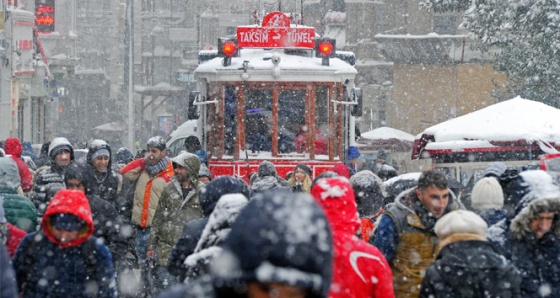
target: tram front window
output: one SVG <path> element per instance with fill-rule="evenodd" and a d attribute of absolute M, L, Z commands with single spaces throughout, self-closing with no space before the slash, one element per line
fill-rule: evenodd
<path fill-rule="evenodd" d="M 271 151 L 272 143 L 272 139 L 271 135 L 272 129 L 272 90 L 249 90 L 245 103 L 245 134 L 248 147 L 253 153 L 263 151 Z"/>
<path fill-rule="evenodd" d="M 279 92 L 278 105 L 278 153 L 303 152 L 305 149 L 305 108 L 306 90 L 284 90 Z"/>

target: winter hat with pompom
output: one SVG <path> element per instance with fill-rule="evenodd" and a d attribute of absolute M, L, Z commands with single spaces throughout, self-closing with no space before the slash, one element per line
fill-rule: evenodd
<path fill-rule="evenodd" d="M 483 178 L 476 183 L 472 191 L 471 195 L 472 207 L 476 210 L 480 210 L 498 208 L 502 208 L 504 203 L 504 197 L 502 187 L 496 179 L 492 177 Z"/>
<path fill-rule="evenodd" d="M 486 222 L 478 215 L 472 211 L 464 210 L 457 210 L 449 213 L 440 218 L 435 225 L 435 232 L 441 241 L 442 240 L 454 234 L 472 234 L 480 236 L 486 239 L 486 234 L 488 227 Z"/>

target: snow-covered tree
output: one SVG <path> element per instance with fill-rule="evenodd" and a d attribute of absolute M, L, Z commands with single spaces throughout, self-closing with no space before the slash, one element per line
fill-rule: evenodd
<path fill-rule="evenodd" d="M 497 70 L 504 72 L 507 76 L 510 95 L 520 95 L 527 98 L 541 101 L 556 107 L 560 106 L 560 84 L 558 83 L 560 74 L 560 0 L 472 0 L 428 0 L 419 4 L 423 7 L 428 8 L 436 12 L 445 12 L 454 11 L 463 13 L 464 20 L 463 27 L 468 30 L 470 36 L 481 41 L 477 48 L 486 52 L 492 49 L 499 49 L 495 55 L 494 63 Z"/>

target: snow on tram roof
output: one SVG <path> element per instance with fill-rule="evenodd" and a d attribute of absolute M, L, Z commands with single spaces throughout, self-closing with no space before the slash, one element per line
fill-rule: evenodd
<path fill-rule="evenodd" d="M 343 74 L 356 75 L 357 71 L 353 66 L 342 60 L 337 58 L 330 58 L 330 65 L 326 66 L 322 65 L 322 58 L 296 55 L 286 54 L 283 49 L 272 49 L 268 50 L 262 49 L 252 49 L 242 48 L 240 50 L 239 57 L 232 57 L 230 66 L 223 66 L 222 62 L 223 58 L 219 57 L 210 60 L 198 66 L 195 72 L 199 74 L 204 73 L 210 73 L 214 74 L 221 70 L 237 70 L 242 73 L 243 61 L 249 61 L 248 68 L 248 72 L 263 70 L 271 70 L 275 67 L 270 58 L 274 54 L 280 57 L 281 60 L 279 64 L 280 70 L 289 73 L 291 70 L 313 72 L 319 74 L 325 72 L 332 74 Z"/>

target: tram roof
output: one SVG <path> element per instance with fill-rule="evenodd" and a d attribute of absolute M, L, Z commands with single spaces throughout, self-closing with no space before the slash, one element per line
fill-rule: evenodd
<path fill-rule="evenodd" d="M 239 57 L 231 57 L 231 65 L 227 66 L 222 65 L 223 58 L 217 57 L 206 62 L 198 66 L 195 71 L 195 75 L 199 77 L 212 77 L 218 81 L 241 81 L 241 75 L 244 71 L 243 66 L 244 61 L 248 61 L 248 66 L 247 73 L 250 75 L 248 81 L 307 81 L 311 82 L 326 81 L 343 82 L 348 79 L 353 80 L 358 71 L 353 66 L 338 58 L 330 58 L 329 66 L 322 65 L 322 58 L 312 57 L 310 53 L 306 56 L 287 54 L 284 49 L 250 49 L 242 48 L 239 53 Z M 280 57 L 280 62 L 277 68 L 270 58 L 274 55 Z"/>

